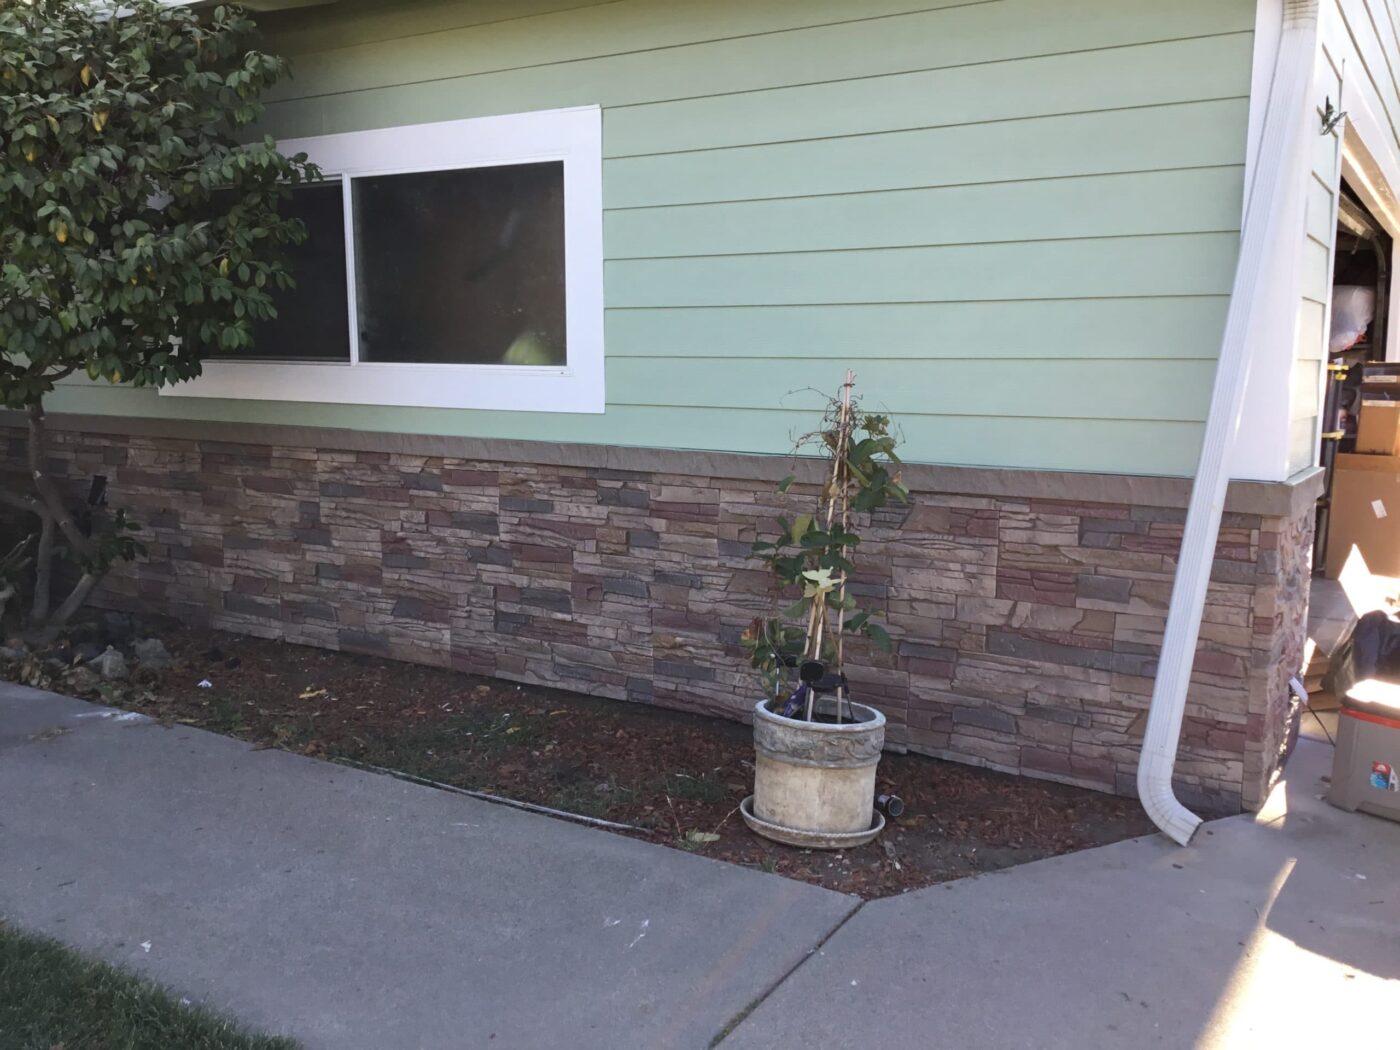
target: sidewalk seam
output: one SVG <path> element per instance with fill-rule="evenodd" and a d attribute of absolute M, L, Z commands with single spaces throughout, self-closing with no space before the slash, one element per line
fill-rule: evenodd
<path fill-rule="evenodd" d="M 728 1021 L 720 1029 L 708 1045 L 708 1050 L 715 1050 L 756 1010 L 795 974 L 798 970 L 819 953 L 824 947 L 868 902 L 860 898 L 855 906 L 830 928 L 804 955 Z"/>

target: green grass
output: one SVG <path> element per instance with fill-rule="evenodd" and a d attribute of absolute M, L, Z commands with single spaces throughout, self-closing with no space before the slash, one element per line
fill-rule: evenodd
<path fill-rule="evenodd" d="M 289 1039 L 252 1035 L 229 1020 L 198 1007 L 185 1006 L 159 986 L 114 967 L 87 959 L 45 938 L 24 934 L 0 922 L 0 1047 L 7 1050 L 178 1050 L 297 1050 L 298 1044 Z"/>
<path fill-rule="evenodd" d="M 730 790 L 723 784 L 715 780 L 708 774 L 695 777 L 683 774 L 671 774 L 664 778 L 660 786 L 661 790 L 672 798 L 698 801 L 708 803 L 724 802 L 731 794 Z"/>
<path fill-rule="evenodd" d="M 595 786 L 575 784 L 559 788 L 557 792 L 545 802 L 548 806 L 571 813 L 600 818 L 609 818 L 616 807 L 628 804 L 636 799 L 639 793 L 636 789 L 624 786 L 610 780 L 606 782 L 606 790 L 600 790 Z"/>
<path fill-rule="evenodd" d="M 335 747 L 333 753 L 344 758 L 461 787 L 476 789 L 483 786 L 481 762 L 497 757 L 506 750 L 532 746 L 542 738 L 544 726 L 542 720 L 528 716 L 511 717 L 485 713 L 470 713 L 433 725 L 407 728 L 396 733 L 374 735 L 355 745 Z"/>

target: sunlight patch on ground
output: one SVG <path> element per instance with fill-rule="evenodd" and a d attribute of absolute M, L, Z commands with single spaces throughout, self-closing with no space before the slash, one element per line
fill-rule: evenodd
<path fill-rule="evenodd" d="M 1268 926 L 1272 911 L 1296 864 L 1296 858 L 1290 858 L 1274 878 L 1253 931 L 1243 944 L 1239 959 L 1195 1045 L 1202 1050 L 1235 1050 L 1242 1047 L 1367 1045 L 1379 1035 L 1396 1028 L 1395 1005 L 1400 999 L 1400 982 L 1383 979 L 1346 963 L 1308 950 Z"/>

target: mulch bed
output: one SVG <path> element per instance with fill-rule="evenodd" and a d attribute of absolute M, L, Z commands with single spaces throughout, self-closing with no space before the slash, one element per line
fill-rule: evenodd
<path fill-rule="evenodd" d="M 175 661 L 162 671 L 139 667 L 132 681 L 92 695 L 173 724 L 187 724 L 311 756 L 352 761 L 637 827 L 642 838 L 871 899 L 1148 833 L 1153 827 L 1134 801 L 912 755 L 885 755 L 879 768 L 879 791 L 901 796 L 907 809 L 874 844 L 841 852 L 806 851 L 769 842 L 749 832 L 735 808 L 752 788 L 751 729 L 737 723 L 374 658 L 175 626 L 158 631 Z"/>

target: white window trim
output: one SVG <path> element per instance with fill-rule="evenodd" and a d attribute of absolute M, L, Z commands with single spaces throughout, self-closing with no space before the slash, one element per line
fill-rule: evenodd
<path fill-rule="evenodd" d="M 347 278 L 351 337 L 350 362 L 288 362 L 251 359 L 205 361 L 200 378 L 161 389 L 164 396 L 441 408 L 592 413 L 604 412 L 601 109 L 590 106 L 283 140 L 278 149 L 289 155 L 303 152 L 327 174 L 345 181 Z M 552 161 L 563 161 L 565 206 L 566 367 L 544 367 L 468 364 L 403 364 L 359 361 L 350 180 L 356 177 Z"/>

